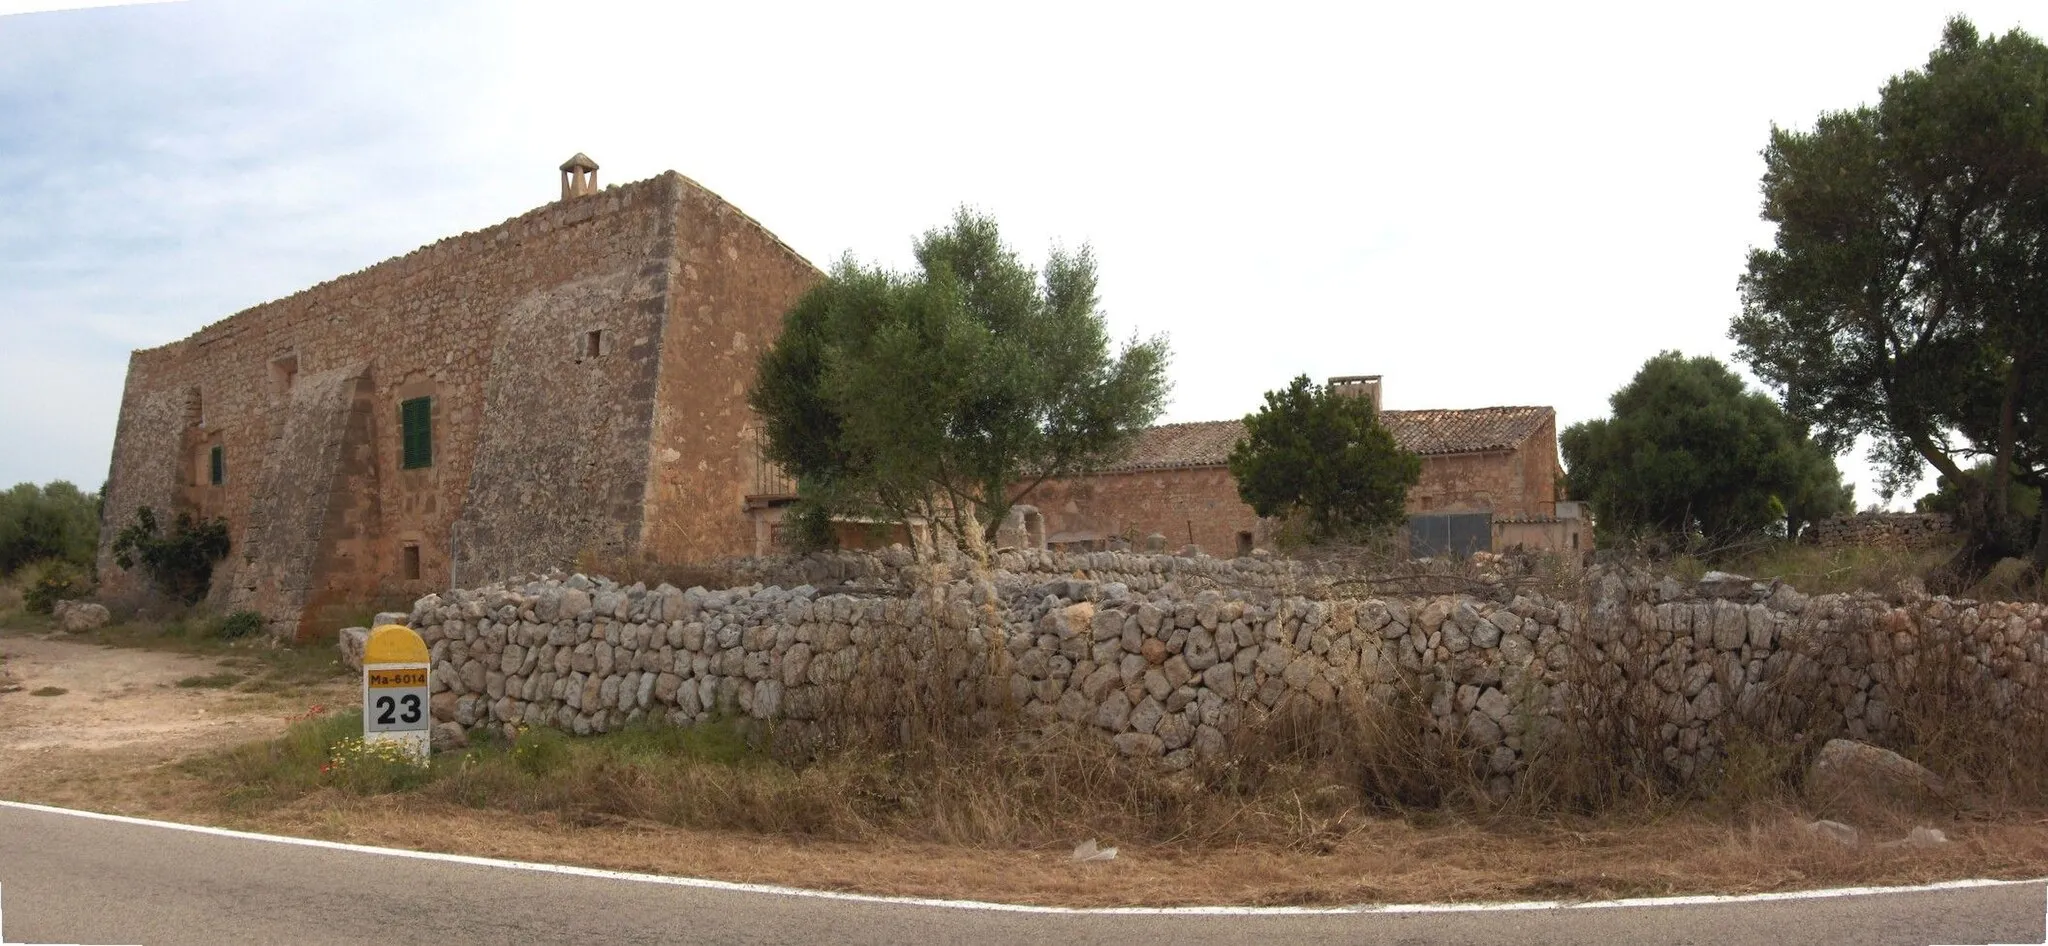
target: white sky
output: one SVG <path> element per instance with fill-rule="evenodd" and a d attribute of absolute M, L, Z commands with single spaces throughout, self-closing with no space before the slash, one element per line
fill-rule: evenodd
<path fill-rule="evenodd" d="M 0 482 L 66 479 L 93 489 L 106 475 L 128 350 L 171 342 L 231 313 L 465 230 L 488 226 L 555 198 L 560 160 L 583 150 L 612 184 L 676 169 L 722 194 L 822 267 L 843 254 L 907 266 L 910 240 L 964 203 L 992 213 L 1028 259 L 1057 242 L 1094 244 L 1114 335 L 1169 333 L 1175 394 L 1166 421 L 1239 417 L 1294 375 L 1384 374 L 1388 408 L 1553 404 L 1565 424 L 1606 414 L 1606 398 L 1661 349 L 1726 356 L 1745 252 L 1771 237 L 1757 217 L 1761 151 L 1772 123 L 1806 126 L 1821 112 L 1873 101 L 1887 77 L 1923 63 L 1948 15 L 1965 13 L 1985 32 L 2048 31 L 2048 10 L 2033 2 L 1615 4 L 795 4 L 400 2 L 189 3 L 0 16 Z M 1876 495 L 1859 457 L 1844 457 L 1863 505 Z M 0 0 L 0 13 L 62 4 Z"/>

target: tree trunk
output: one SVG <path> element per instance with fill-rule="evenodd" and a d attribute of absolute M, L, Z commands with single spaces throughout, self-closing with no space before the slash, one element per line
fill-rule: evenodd
<path fill-rule="evenodd" d="M 2009 508 L 1997 509 L 1994 491 L 1972 477 L 1965 477 L 1960 480 L 1961 499 L 1959 525 L 1964 534 L 1963 544 L 1945 567 L 1953 586 L 1947 590 L 1957 591 L 1979 580 L 2004 558 L 2039 556 L 2042 550 L 2038 541 L 2032 549 L 2026 547 L 2024 525 L 2016 521 Z"/>
<path fill-rule="evenodd" d="M 2037 533 L 2032 555 L 2032 564 L 2038 570 L 2048 571 L 2048 491 L 2045 490 L 2037 523 Z"/>

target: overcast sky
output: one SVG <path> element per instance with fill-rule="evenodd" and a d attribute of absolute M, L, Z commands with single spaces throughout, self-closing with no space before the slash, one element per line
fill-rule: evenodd
<path fill-rule="evenodd" d="M 94 489 L 106 476 L 128 353 L 184 337 L 231 313 L 556 199 L 558 163 L 581 150 L 601 163 L 600 183 L 623 183 L 675 169 L 721 194 L 822 267 L 845 253 L 904 267 L 911 239 L 965 203 L 995 215 L 1012 245 L 1036 261 L 1055 243 L 1094 245 L 1113 334 L 1169 334 L 1175 392 L 1166 421 L 1235 418 L 1294 375 L 1383 374 L 1389 409 L 1552 404 L 1565 424 L 1606 414 L 1608 396 L 1660 349 L 1726 356 L 1745 252 L 1771 238 L 1758 216 L 1761 152 L 1772 124 L 1808 126 L 1820 112 L 1873 101 L 1886 77 L 1924 63 L 1948 15 L 1965 13 L 1985 32 L 2048 32 L 2040 0 L 1912 3 L 1521 4 L 792 4 L 404 2 L 193 2 L 0 15 L 0 484 L 65 478 Z M 1859 457 L 1844 457 L 1863 505 L 1875 499 L 1874 480 Z M 57 4 L 0 0 L 0 12 Z"/>

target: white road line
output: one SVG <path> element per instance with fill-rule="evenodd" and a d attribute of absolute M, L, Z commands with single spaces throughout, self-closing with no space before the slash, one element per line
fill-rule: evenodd
<path fill-rule="evenodd" d="M 0 807 L 229 838 L 365 854 L 551 874 L 732 892 L 880 904 L 995 912 L 1097 916 L 1295 916 L 1456 913 L 1596 909 L 1775 902 L 1901 894 L 2048 883 L 2048 878 L 2021 880 L 1971 879 L 1910 886 L 1837 888 L 1742 895 L 1698 895 L 1635 898 L 1600 901 L 1535 901 L 1480 903 L 1399 904 L 1328 907 L 1270 907 L 1236 906 L 1082 908 L 875 895 L 733 882 L 380 847 L 242 831 L 0 800 Z"/>

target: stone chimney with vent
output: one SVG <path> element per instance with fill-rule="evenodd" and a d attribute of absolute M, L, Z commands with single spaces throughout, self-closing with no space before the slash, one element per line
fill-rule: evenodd
<path fill-rule="evenodd" d="M 561 199 L 593 195 L 597 192 L 597 163 L 580 151 L 561 165 Z"/>
<path fill-rule="evenodd" d="M 1332 377 L 1328 379 L 1328 387 L 1340 395 L 1368 397 L 1376 414 L 1382 410 L 1382 384 L 1380 375 Z"/>

